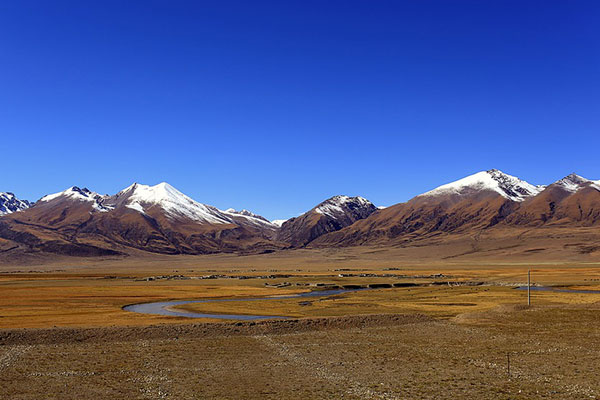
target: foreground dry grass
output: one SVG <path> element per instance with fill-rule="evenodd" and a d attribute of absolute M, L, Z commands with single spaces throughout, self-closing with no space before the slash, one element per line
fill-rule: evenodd
<path fill-rule="evenodd" d="M 524 310 L 514 307 L 486 312 L 463 322 L 427 320 L 412 322 L 379 323 L 376 318 L 364 324 L 350 324 L 344 328 L 301 329 L 296 332 L 272 330 L 257 332 L 247 323 L 236 326 L 234 331 L 184 335 L 168 325 L 161 337 L 144 337 L 144 328 L 133 338 L 103 340 L 81 335 L 76 341 L 61 336 L 55 343 L 7 344 L 0 346 L 0 383 L 5 399 L 110 399 L 133 398 L 139 399 L 264 398 L 278 399 L 343 398 L 403 399 L 410 398 L 449 399 L 470 397 L 479 399 L 596 398 L 600 395 L 599 367 L 600 331 L 597 325 L 598 306 L 552 306 Z M 507 373 L 507 352 L 511 358 L 511 374 Z"/>

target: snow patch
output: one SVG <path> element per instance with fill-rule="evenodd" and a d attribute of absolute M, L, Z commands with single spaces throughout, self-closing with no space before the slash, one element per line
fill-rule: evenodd
<path fill-rule="evenodd" d="M 286 219 L 280 219 L 276 220 L 272 220 L 271 223 L 279 228 L 288 220 Z"/>
<path fill-rule="evenodd" d="M 29 201 L 25 200 L 21 200 L 16 197 L 13 193 L 9 192 L 0 192 L 0 215 L 6 215 L 15 212 L 24 210 L 28 208 L 32 205 Z"/>
<path fill-rule="evenodd" d="M 375 207 L 371 202 L 364 198 L 359 196 L 355 197 L 351 197 L 343 195 L 337 195 L 325 201 L 313 209 L 315 212 L 335 218 L 345 214 L 345 210 L 350 206 L 355 206 L 356 208 L 369 207 Z"/>
<path fill-rule="evenodd" d="M 261 216 L 245 209 L 238 211 L 232 208 L 230 208 L 222 212 L 231 218 L 235 217 L 239 218 L 243 218 L 246 222 L 256 226 L 262 227 L 275 228 L 274 224 L 272 222 Z"/>
<path fill-rule="evenodd" d="M 102 212 L 110 211 L 113 208 L 102 203 L 109 197 L 105 195 L 101 195 L 86 188 L 80 188 L 76 186 L 73 186 L 66 190 L 58 193 L 45 196 L 40 199 L 40 202 L 49 202 L 58 199 L 65 199 L 88 202 L 92 202 L 93 209 Z"/>
<path fill-rule="evenodd" d="M 454 182 L 437 187 L 437 188 L 423 194 L 420 196 L 432 196 L 452 194 L 457 194 L 459 195 L 471 190 L 478 191 L 488 190 L 493 191 L 510 200 L 520 202 L 528 198 L 538 194 L 546 187 L 540 185 L 536 186 L 529 183 L 518 178 L 504 173 L 498 170 L 492 169 L 493 170 L 483 171 L 469 176 Z"/>
<path fill-rule="evenodd" d="M 600 191 L 600 180 L 590 180 L 582 177 L 574 173 L 569 175 L 554 183 L 570 193 L 574 193 L 583 188 L 589 186 L 595 189 Z"/>
<path fill-rule="evenodd" d="M 143 214 L 145 214 L 143 207 L 138 203 L 133 203 L 135 204 L 128 204 L 124 206 L 131 209 L 132 209 L 139 212 Z"/>

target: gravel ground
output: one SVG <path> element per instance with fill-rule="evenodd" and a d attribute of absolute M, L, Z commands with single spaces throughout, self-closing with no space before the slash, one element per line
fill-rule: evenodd
<path fill-rule="evenodd" d="M 418 315 L 380 315 L 250 323 L 175 325 L 129 328 L 22 330 L 0 332 L 0 399 L 234 399 L 247 398 L 288 399 L 337 398 L 360 399 L 452 399 L 469 397 L 479 399 L 600 398 L 598 329 L 588 322 L 597 318 L 597 310 L 559 310 L 539 309 L 491 313 L 468 323 L 441 321 Z M 573 331 L 573 327 L 588 323 L 585 333 Z M 511 359 L 511 374 L 507 370 L 507 352 Z M 568 311 L 569 323 L 563 321 L 563 311 Z"/>

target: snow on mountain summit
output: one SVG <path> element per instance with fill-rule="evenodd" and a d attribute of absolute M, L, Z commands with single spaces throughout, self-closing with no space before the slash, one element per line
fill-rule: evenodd
<path fill-rule="evenodd" d="M 244 222 L 258 227 L 267 228 L 272 230 L 277 228 L 278 226 L 273 223 L 266 218 L 260 215 L 245 209 L 239 211 L 232 208 L 230 208 L 222 212 L 230 218 L 238 222 Z"/>
<path fill-rule="evenodd" d="M 421 195 L 422 196 L 432 196 L 452 194 L 462 194 L 474 191 L 482 191 L 486 190 L 493 191 L 510 200 L 520 202 L 528 198 L 539 194 L 546 186 L 536 186 L 529 183 L 518 178 L 504 173 L 495 169 L 486 171 L 482 171 L 451 183 L 443 185 Z"/>
<path fill-rule="evenodd" d="M 588 185 L 600 191 L 600 180 L 595 181 L 584 178 L 574 173 L 572 173 L 553 184 L 560 186 L 565 190 L 572 193 L 576 192 L 580 189 Z"/>
<path fill-rule="evenodd" d="M 355 197 L 351 197 L 343 195 L 337 195 L 321 203 L 314 208 L 315 212 L 335 218 L 346 213 L 347 210 L 362 209 L 377 209 L 369 200 L 359 196 Z"/>
<path fill-rule="evenodd" d="M 239 211 L 232 208 L 228 208 L 228 209 L 224 211 L 225 213 L 238 215 L 259 219 L 267 222 L 271 222 L 265 218 L 248 210 L 244 209 L 243 209 Z"/>
<path fill-rule="evenodd" d="M 63 191 L 45 196 L 40 199 L 40 202 L 50 202 L 57 199 L 65 199 L 82 201 L 87 202 L 92 202 L 93 208 L 99 211 L 105 212 L 111 209 L 111 207 L 105 205 L 104 203 L 108 197 L 107 195 L 101 195 L 86 188 L 80 188 L 76 186 L 73 186 Z"/>
<path fill-rule="evenodd" d="M 25 210 L 31 206 L 30 202 L 26 200 L 21 200 L 16 197 L 13 193 L 9 192 L 0 192 L 0 215 L 4 215 L 19 211 Z"/>
<path fill-rule="evenodd" d="M 219 210 L 217 208 L 197 202 L 176 189 L 165 181 L 154 186 L 144 185 L 135 183 L 119 193 L 116 197 L 129 194 L 127 200 L 126 207 L 145 213 L 147 209 L 155 205 L 161 207 L 169 217 L 176 219 L 183 218 L 216 224 L 228 224 L 233 222 Z"/>
<path fill-rule="evenodd" d="M 368 217 L 373 213 L 377 211 L 377 207 L 368 200 L 362 197 L 351 197 L 343 195 L 336 195 L 320 203 L 308 211 L 297 217 L 292 218 L 283 222 L 279 229 L 277 236 L 278 240 L 292 244 L 294 246 L 304 246 L 319 237 L 332 232 L 340 230 L 351 225 L 357 221 Z"/>

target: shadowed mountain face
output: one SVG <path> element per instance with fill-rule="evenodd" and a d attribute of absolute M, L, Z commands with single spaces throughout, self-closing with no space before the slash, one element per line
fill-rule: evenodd
<path fill-rule="evenodd" d="M 27 250 L 40 250 L 69 255 L 94 255 L 117 254 L 130 248 L 168 254 L 199 254 L 219 252 L 246 251 L 259 252 L 283 247 L 270 239 L 275 235 L 276 226 L 263 218 L 224 211 L 194 201 L 166 183 L 153 186 L 134 184 L 113 196 L 101 195 L 88 190 L 73 187 L 59 193 L 43 197 L 32 207 L 25 211 L 8 215 L 0 220 L 0 236 Z"/>
<path fill-rule="evenodd" d="M 488 228 L 497 224 L 510 214 L 515 206 L 514 202 L 492 192 L 485 192 L 459 196 L 446 194 L 434 197 L 417 197 L 406 203 L 399 204 L 380 210 L 344 229 L 323 236 L 312 242 L 316 246 L 346 246 L 366 244 L 384 243 L 398 239 L 407 239 L 420 238 L 442 233 L 457 234 L 473 232 Z"/>
<path fill-rule="evenodd" d="M 7 192 L 0 192 L 0 216 L 27 209 L 31 206 L 30 202 L 26 200 L 21 200 L 16 197 L 13 193 Z"/>
<path fill-rule="evenodd" d="M 519 236 L 519 230 L 541 227 L 582 227 L 595 226 L 600 223 L 600 186 L 597 181 L 591 181 L 572 174 L 546 187 L 535 186 L 492 169 L 440 187 L 410 200 L 379 211 L 366 218 L 338 231 L 324 235 L 310 244 L 321 247 L 405 243 L 417 240 L 434 239 L 438 241 L 450 236 L 476 236 L 483 233 L 502 236 L 508 233 Z"/>
<path fill-rule="evenodd" d="M 592 181 L 572 174 L 550 185 L 538 195 L 521 204 L 521 207 L 505 220 L 508 225 L 531 227 L 544 226 L 596 226 L 600 221 L 600 184 L 596 181 Z"/>
<path fill-rule="evenodd" d="M 282 242 L 288 243 L 295 247 L 301 247 L 306 245 L 318 237 L 327 233 L 336 231 L 350 225 L 359 220 L 367 217 L 378 209 L 369 201 L 361 197 L 335 196 L 318 205 L 306 213 L 300 216 L 284 222 L 279 230 L 277 238 Z"/>
<path fill-rule="evenodd" d="M 11 194 L 3 204 L 12 204 L 11 213 L 0 217 L 0 254 L 45 252 L 65 255 L 92 256 L 123 254 L 138 250 L 165 254 L 260 253 L 288 248 L 374 245 L 389 246 L 422 246 L 460 241 L 464 243 L 477 242 L 472 248 L 481 248 L 483 239 L 492 244 L 497 240 L 517 239 L 520 244 L 529 237 L 582 237 L 575 245 L 587 251 L 600 251 L 600 243 L 590 243 L 600 223 L 600 181 L 594 181 L 572 174 L 548 186 L 536 186 L 496 170 L 482 172 L 442 186 L 402 203 L 380 210 L 362 197 L 335 196 L 321 203 L 304 214 L 281 223 L 274 223 L 248 211 L 224 210 L 197 202 L 165 183 L 153 186 L 134 184 L 114 195 L 101 195 L 85 188 L 72 187 L 62 192 L 46 196 L 31 206 L 26 202 L 19 203 Z"/>

